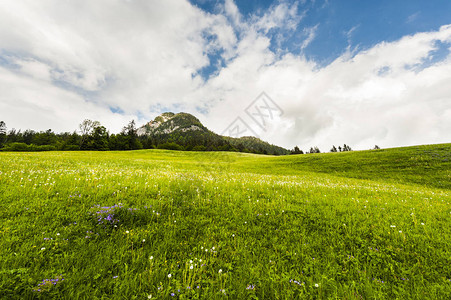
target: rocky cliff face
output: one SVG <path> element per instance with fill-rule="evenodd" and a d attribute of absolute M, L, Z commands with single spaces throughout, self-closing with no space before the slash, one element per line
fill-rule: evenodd
<path fill-rule="evenodd" d="M 186 113 L 179 113 L 175 114 L 171 112 L 167 112 L 162 114 L 138 129 L 137 132 L 138 135 L 159 135 L 170 134 L 177 131 L 184 132 L 200 130 L 201 131 L 208 131 L 208 129 L 202 125 L 200 121 L 196 118 L 190 114 Z"/>

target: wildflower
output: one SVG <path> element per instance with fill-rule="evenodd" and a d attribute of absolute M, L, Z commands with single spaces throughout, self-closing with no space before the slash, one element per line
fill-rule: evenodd
<path fill-rule="evenodd" d="M 400 233 L 402 233 L 401 229 L 399 232 Z"/>
<path fill-rule="evenodd" d="M 421 225 L 424 225 L 424 223 L 421 223 Z"/>
<path fill-rule="evenodd" d="M 222 269 L 218 269 L 220 270 L 217 272 L 222 273 Z"/>
<path fill-rule="evenodd" d="M 193 265 L 190 265 L 190 269 L 193 269 Z"/>
<path fill-rule="evenodd" d="M 152 298 L 152 295 L 150 293 L 147 298 L 150 299 Z"/>
<path fill-rule="evenodd" d="M 397 226 L 393 225 L 390 225 L 391 228 L 395 228 Z"/>
<path fill-rule="evenodd" d="M 318 287 L 319 287 L 319 284 L 316 284 L 313 286 Z"/>
<path fill-rule="evenodd" d="M 144 239 L 142 240 L 143 244 L 146 240 Z"/>
<path fill-rule="evenodd" d="M 173 276 L 170 274 L 168 274 L 168 278 L 171 278 Z"/>
<path fill-rule="evenodd" d="M 150 256 L 149 259 L 152 260 L 153 258 L 153 256 Z"/>
<path fill-rule="evenodd" d="M 124 233 L 129 234 L 129 231 L 128 230 Z"/>
<path fill-rule="evenodd" d="M 175 296 L 175 293 L 171 293 L 171 296 Z"/>
<path fill-rule="evenodd" d="M 46 249 L 47 248 L 43 247 L 42 246 L 41 251 Z"/>
<path fill-rule="evenodd" d="M 118 276 L 113 276 L 113 280 L 114 279 L 118 278 Z"/>

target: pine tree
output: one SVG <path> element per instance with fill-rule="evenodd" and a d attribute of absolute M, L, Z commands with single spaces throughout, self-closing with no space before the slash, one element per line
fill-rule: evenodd
<path fill-rule="evenodd" d="M 0 147 L 1 149 L 6 142 L 6 137 L 7 129 L 6 125 L 4 121 L 0 121 Z"/>

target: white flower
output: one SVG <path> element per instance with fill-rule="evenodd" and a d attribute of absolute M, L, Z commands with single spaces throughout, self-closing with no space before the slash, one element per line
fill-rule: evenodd
<path fill-rule="evenodd" d="M 215 250 L 215 247 L 212 247 L 212 250 Z"/>
<path fill-rule="evenodd" d="M 202 262 L 202 259 L 199 259 L 199 262 Z"/>
<path fill-rule="evenodd" d="M 129 234 L 129 231 L 128 230 L 124 233 Z"/>
<path fill-rule="evenodd" d="M 397 226 L 393 225 L 390 225 L 391 228 L 395 228 Z"/>
<path fill-rule="evenodd" d="M 152 260 L 153 258 L 153 256 L 150 256 L 149 259 Z"/>
<path fill-rule="evenodd" d="M 58 236 L 61 234 L 59 233 L 55 234 Z"/>
<path fill-rule="evenodd" d="M 46 249 L 47 248 L 43 247 L 42 246 L 41 251 Z"/>
<path fill-rule="evenodd" d="M 190 269 L 193 269 L 193 265 L 190 265 Z"/>
<path fill-rule="evenodd" d="M 145 242 L 145 239 L 143 239 L 142 242 Z"/>
<path fill-rule="evenodd" d="M 173 276 L 170 274 L 168 274 L 168 278 L 171 278 Z"/>
<path fill-rule="evenodd" d="M 235 237 L 235 234 L 232 234 L 232 237 Z"/>
<path fill-rule="evenodd" d="M 424 223 L 421 223 L 421 225 L 424 225 Z"/>
<path fill-rule="evenodd" d="M 401 229 L 399 232 L 400 233 L 402 233 Z"/>
<path fill-rule="evenodd" d="M 190 260 L 189 263 L 192 264 L 193 262 L 194 261 Z"/>
<path fill-rule="evenodd" d="M 319 287 L 319 284 L 316 284 L 313 286 L 318 287 Z"/>
<path fill-rule="evenodd" d="M 217 272 L 222 273 L 222 269 L 218 269 L 220 270 Z"/>
<path fill-rule="evenodd" d="M 148 296 L 148 299 L 151 299 L 152 297 L 152 295 L 150 293 Z"/>

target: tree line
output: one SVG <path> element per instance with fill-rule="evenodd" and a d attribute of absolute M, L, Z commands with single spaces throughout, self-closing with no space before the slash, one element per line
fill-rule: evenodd
<path fill-rule="evenodd" d="M 119 134 L 110 134 L 105 127 L 101 125 L 98 121 L 84 120 L 79 126 L 79 131 L 59 133 L 55 133 L 50 129 L 38 132 L 33 130 L 28 129 L 24 131 L 13 129 L 7 131 L 6 123 L 0 120 L 0 148 L 5 151 L 38 151 L 61 150 L 127 150 L 142 149 L 143 146 L 137 134 L 137 129 L 134 121 L 132 121 L 126 126 L 122 130 Z"/>
<path fill-rule="evenodd" d="M 343 147 L 339 146 L 337 147 L 336 148 L 334 144 L 330 150 L 330 152 L 334 153 L 335 152 L 343 152 L 352 151 L 352 149 L 349 145 L 345 144 L 344 143 Z M 290 154 L 294 155 L 297 154 L 304 154 L 304 153 L 302 150 L 300 150 L 298 146 L 295 146 L 290 152 Z M 305 155 L 306 154 L 317 153 L 321 153 L 320 149 L 319 148 L 315 146 L 316 147 L 311 147 L 309 151 L 305 152 Z M 381 148 L 377 145 L 376 144 L 372 150 L 377 150 Z"/>
<path fill-rule="evenodd" d="M 223 151 L 246 152 L 260 154 L 271 154 L 280 155 L 279 151 L 274 150 L 274 146 L 263 144 L 257 144 L 248 145 L 243 141 L 232 143 L 220 136 L 208 131 L 189 131 L 184 133 L 176 132 L 169 134 L 145 135 L 138 135 L 136 125 L 134 120 L 130 121 L 118 134 L 110 134 L 106 128 L 97 121 L 86 119 L 79 126 L 78 130 L 73 132 L 56 133 L 51 130 L 37 132 L 29 129 L 24 131 L 13 129 L 8 131 L 5 122 L 0 121 L 0 149 L 3 151 L 50 151 L 57 150 L 61 151 L 94 150 L 103 151 L 114 150 L 162 149 L 192 151 Z"/>

